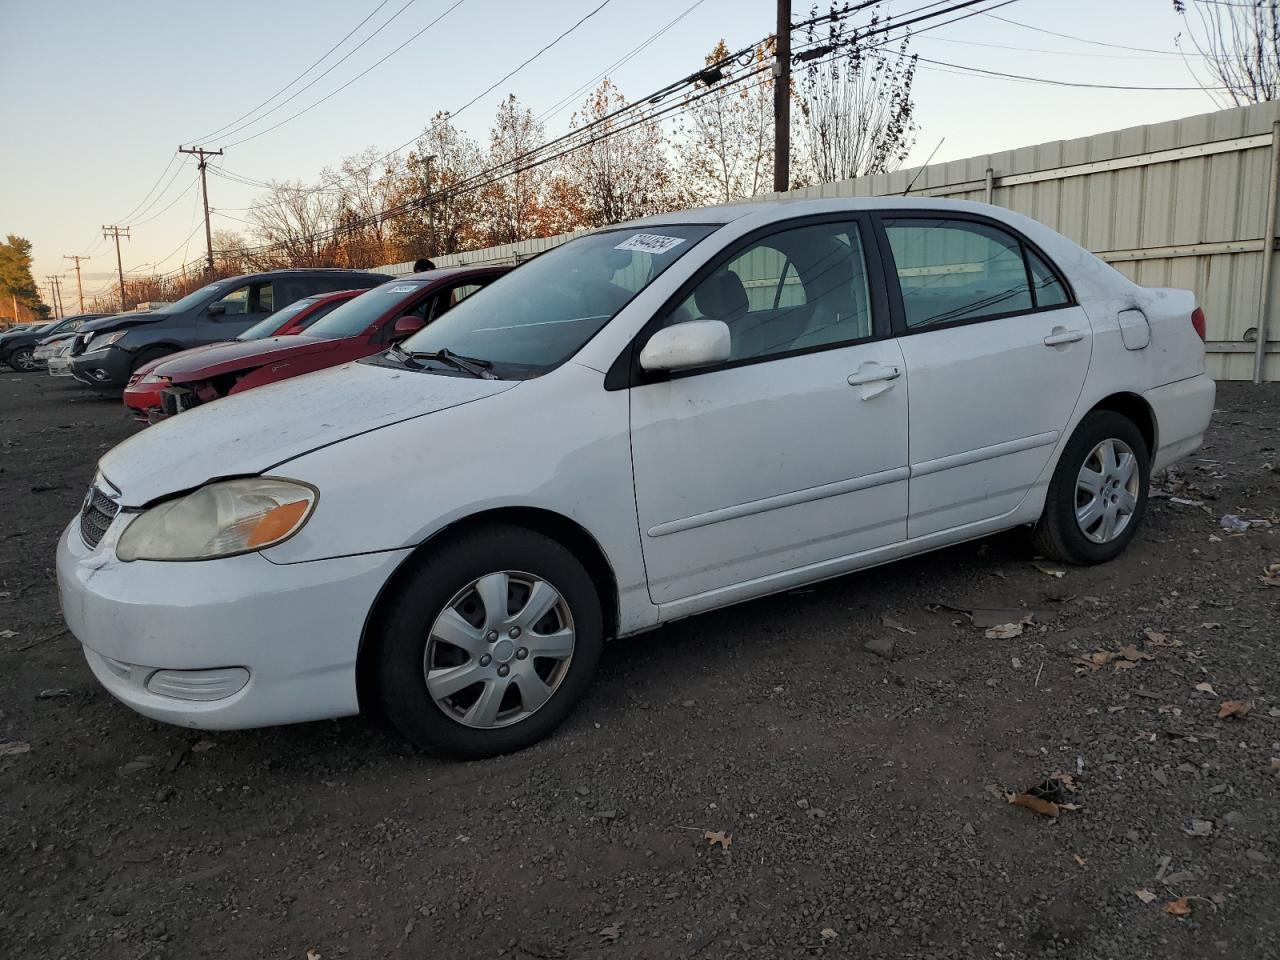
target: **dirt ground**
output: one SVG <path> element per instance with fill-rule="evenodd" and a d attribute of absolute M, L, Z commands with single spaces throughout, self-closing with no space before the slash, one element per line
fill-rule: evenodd
<path fill-rule="evenodd" d="M 1053 572 L 1015 532 L 694 619 L 609 648 L 593 692 L 558 736 L 519 755 L 475 764 L 426 760 L 365 719 L 207 736 L 138 717 L 98 688 L 59 616 L 53 569 L 56 536 L 78 507 L 100 454 L 134 430 L 119 406 L 47 377 L 2 374 L 0 391 L 0 720 L 0 958 L 549 958 L 874 957 L 1250 958 L 1280 955 L 1280 591 L 1261 576 L 1280 555 L 1280 388 L 1224 383 L 1207 447 L 1157 484 L 1163 495 L 1128 553 L 1110 566 Z M 1004 799 L 1059 772 L 1072 778 L 1056 820 Z M 983 607 L 1032 617 L 1018 637 L 986 636 Z M 1219 524 L 1224 513 L 1276 522 L 1231 536 Z M 1248 716 L 1218 717 L 1227 700 L 1252 702 Z"/>

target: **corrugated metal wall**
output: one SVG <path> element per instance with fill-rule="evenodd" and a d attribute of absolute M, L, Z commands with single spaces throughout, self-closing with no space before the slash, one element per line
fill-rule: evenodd
<path fill-rule="evenodd" d="M 977 200 L 989 200 L 1032 217 L 1082 244 L 1139 284 L 1194 289 L 1207 315 L 1211 374 L 1220 379 L 1249 379 L 1252 375 L 1255 344 L 1244 337 L 1258 325 L 1264 248 L 1275 248 L 1264 240 L 1273 123 L 1280 120 L 1280 103 L 1273 102 L 975 157 L 772 195 L 798 198 L 900 195 L 912 184 L 911 195 Z M 438 258 L 439 265 L 522 261 L 579 234 L 574 233 Z M 1273 258 L 1266 379 L 1280 381 L 1280 266 Z M 409 272 L 410 263 L 385 268 L 394 273 Z"/>

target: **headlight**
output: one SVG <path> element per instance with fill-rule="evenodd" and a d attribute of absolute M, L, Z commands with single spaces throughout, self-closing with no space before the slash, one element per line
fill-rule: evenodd
<path fill-rule="evenodd" d="M 116 547 L 116 555 L 123 561 L 139 560 L 176 561 L 208 559 L 261 550 L 287 539 L 303 526 L 313 510 L 318 494 L 312 487 L 293 481 L 269 478 L 249 478 L 212 483 L 190 494 L 158 505 L 143 513 L 126 528 Z"/>
<path fill-rule="evenodd" d="M 86 345 L 86 349 L 90 348 L 99 349 L 112 345 L 128 334 L 129 330 L 122 330 L 120 331 L 92 335 Z"/>

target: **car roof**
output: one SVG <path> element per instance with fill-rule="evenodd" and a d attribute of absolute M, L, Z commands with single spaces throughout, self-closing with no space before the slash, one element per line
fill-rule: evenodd
<path fill-rule="evenodd" d="M 404 275 L 394 278 L 398 281 L 413 280 L 444 280 L 469 276 L 476 276 L 506 272 L 513 269 L 513 265 L 488 264 L 490 265 L 465 265 L 440 268 Z"/>

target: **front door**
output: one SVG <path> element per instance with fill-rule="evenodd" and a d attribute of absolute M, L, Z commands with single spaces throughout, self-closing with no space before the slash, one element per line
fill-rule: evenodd
<path fill-rule="evenodd" d="M 828 219 L 795 224 L 743 242 L 703 272 L 680 303 L 649 327 L 697 319 L 719 319 L 730 327 L 733 349 L 728 364 L 638 382 L 630 389 L 633 465 L 640 532 L 651 598 L 661 604 L 748 583 L 752 592 L 767 592 L 772 577 L 904 540 L 907 508 L 907 399 L 901 352 L 889 335 L 884 294 L 870 277 L 863 239 L 871 235 L 866 221 Z"/>
<path fill-rule="evenodd" d="M 1088 319 L 1051 266 L 1019 237 L 984 219 L 931 215 L 895 215 L 882 220 L 899 285 L 904 334 L 899 341 L 910 376 L 911 471 L 909 537 L 916 538 L 1000 517 L 1016 508 L 1045 469 L 1078 400 L 1090 362 L 1092 334 Z"/>

